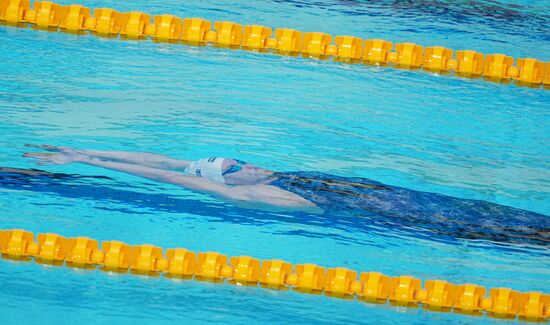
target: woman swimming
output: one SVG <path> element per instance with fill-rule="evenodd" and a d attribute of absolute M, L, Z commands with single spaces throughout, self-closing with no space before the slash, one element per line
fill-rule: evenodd
<path fill-rule="evenodd" d="M 197 191 L 213 195 L 222 199 L 257 209 L 272 208 L 320 213 L 324 212 L 331 217 L 338 216 L 344 211 L 348 214 L 391 220 L 420 227 L 424 224 L 440 224 L 453 231 L 471 234 L 473 238 L 477 233 L 505 234 L 512 236 L 531 237 L 539 241 L 548 242 L 550 220 L 547 216 L 524 210 L 479 200 L 464 199 L 388 185 L 364 178 L 341 177 L 319 172 L 278 172 L 258 167 L 236 159 L 215 157 L 206 158 L 193 161 L 176 159 L 161 155 L 137 152 L 84 150 L 46 145 L 28 145 L 46 150 L 50 152 L 29 152 L 23 156 L 39 159 L 38 165 L 81 163 L 115 170 L 157 181 L 177 185 Z"/>

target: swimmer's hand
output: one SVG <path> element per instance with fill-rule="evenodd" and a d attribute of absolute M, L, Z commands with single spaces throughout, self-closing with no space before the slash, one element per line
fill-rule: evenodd
<path fill-rule="evenodd" d="M 74 148 L 62 146 L 55 146 L 44 144 L 25 144 L 25 146 L 43 149 L 51 153 L 35 152 L 27 152 L 22 156 L 32 158 L 38 160 L 37 165 L 41 166 L 50 165 L 61 165 L 81 161 L 85 158 L 83 154 Z"/>
<path fill-rule="evenodd" d="M 25 157 L 36 159 L 39 162 L 35 163 L 39 166 L 56 165 L 62 165 L 71 163 L 76 162 L 80 162 L 85 160 L 88 158 L 84 155 L 80 154 L 76 152 L 67 153 L 63 152 L 50 153 L 36 152 L 28 152 L 22 155 Z"/>
<path fill-rule="evenodd" d="M 64 146 L 55 146 L 44 144 L 25 144 L 26 147 L 32 147 L 46 150 L 47 151 L 54 152 L 71 153 L 75 153 L 79 151 L 75 149 L 70 147 Z"/>

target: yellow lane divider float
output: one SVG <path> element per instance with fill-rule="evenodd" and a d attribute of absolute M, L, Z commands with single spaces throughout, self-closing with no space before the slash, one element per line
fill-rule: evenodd
<path fill-rule="evenodd" d="M 375 64 L 379 65 L 392 64 L 396 67 L 410 69 L 422 68 L 434 72 L 454 72 L 460 76 L 473 77 L 482 76 L 486 79 L 499 82 L 507 82 L 512 79 L 523 85 L 538 87 L 543 83 L 546 89 L 550 84 L 550 62 L 543 62 L 534 58 L 515 58 L 502 54 L 484 54 L 471 50 L 458 50 L 453 54 L 453 50 L 439 46 L 425 47 L 411 43 L 400 43 L 395 45 L 388 41 L 377 39 L 364 40 L 353 36 L 333 36 L 320 32 L 304 32 L 287 28 L 278 28 L 274 31 L 269 27 L 254 25 L 244 26 L 231 22 L 212 22 L 199 18 L 181 18 L 171 15 L 157 15 L 151 18 L 149 14 L 138 12 L 121 13 L 109 8 L 100 8 L 93 10 L 78 4 L 63 6 L 47 1 L 35 1 L 32 9 L 29 0 L 0 0 L 0 20 L 13 24 L 22 23 L 30 23 L 39 27 L 60 29 L 74 32 L 86 30 L 105 35 L 121 35 L 125 37 L 138 38 L 150 37 L 162 41 L 193 43 L 203 45 L 208 44 L 259 51 L 271 50 L 281 54 L 296 55 L 326 59 L 332 57 L 342 62 Z"/>
<path fill-rule="evenodd" d="M 518 316 L 522 319 L 537 321 L 550 317 L 550 295 L 539 292 L 529 292 L 521 293 L 508 288 L 491 288 L 487 297 L 487 288 L 474 284 L 455 285 L 443 280 L 427 280 L 421 287 L 421 280 L 410 276 L 400 276 L 392 277 L 376 272 L 362 272 L 358 275 L 356 271 L 340 267 L 327 269 L 313 264 L 302 264 L 294 265 L 281 260 L 261 260 L 248 256 L 235 256 L 231 257 L 215 252 L 203 252 L 197 253 L 181 248 L 166 249 L 164 254 L 162 248 L 147 244 L 132 246 L 119 241 L 103 241 L 100 248 L 98 241 L 86 237 L 66 238 L 56 234 L 38 234 L 36 243 L 33 233 L 23 230 L 2 230 L 0 234 L 0 250 L 3 257 L 14 259 L 28 259 L 32 256 L 39 263 L 61 264 L 66 261 L 67 266 L 89 268 L 99 264 L 103 269 L 124 272 L 130 271 L 150 275 L 164 274 L 164 276 L 202 279 L 252 285 L 258 285 L 273 288 L 292 288 L 297 291 L 315 293 L 344 298 L 354 298 L 368 302 L 385 303 L 389 300 L 393 304 L 409 307 L 422 306 L 430 310 L 447 311 L 481 315 L 481 311 L 486 311 L 489 316 L 512 318 Z"/>

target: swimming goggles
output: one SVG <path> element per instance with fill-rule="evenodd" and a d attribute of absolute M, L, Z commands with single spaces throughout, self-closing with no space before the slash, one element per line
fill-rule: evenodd
<path fill-rule="evenodd" d="M 246 162 L 235 159 L 233 159 L 237 162 L 234 164 L 233 164 L 226 169 L 222 174 L 222 176 L 240 171 L 242 170 L 242 166 L 246 165 L 247 164 Z"/>

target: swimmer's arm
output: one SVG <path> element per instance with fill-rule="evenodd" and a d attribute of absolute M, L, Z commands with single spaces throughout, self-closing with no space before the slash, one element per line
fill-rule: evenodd
<path fill-rule="evenodd" d="M 108 161 L 88 156 L 80 156 L 73 161 L 95 166 L 115 170 L 157 181 L 177 185 L 194 190 L 222 197 L 237 203 L 242 202 L 254 202 L 252 203 L 287 208 L 294 208 L 301 207 L 312 208 L 316 207 L 314 204 L 297 195 L 270 185 L 252 185 L 230 186 L 223 184 L 212 182 L 203 178 L 192 176 L 187 176 L 176 172 L 139 165 Z"/>
<path fill-rule="evenodd" d="M 118 151 L 90 150 L 76 150 L 77 152 L 88 156 L 126 163 L 146 166 L 163 169 L 176 170 L 182 170 L 189 166 L 191 161 L 176 159 L 163 155 L 144 152 Z"/>
<path fill-rule="evenodd" d="M 221 184 L 209 181 L 199 177 L 182 175 L 182 174 L 175 172 L 147 166 L 110 161 L 107 161 L 96 158 L 83 155 L 75 159 L 74 162 L 77 162 L 123 172 L 130 174 L 165 183 L 173 184 L 199 191 L 223 196 L 229 198 L 233 198 L 231 187 L 224 184 Z"/>
<path fill-rule="evenodd" d="M 175 159 L 168 156 L 144 152 L 121 151 L 107 150 L 93 150 L 77 149 L 69 147 L 46 145 L 48 144 L 25 144 L 25 146 L 38 148 L 57 153 L 62 153 L 74 155 L 75 153 L 92 157 L 100 158 L 108 160 L 146 166 L 163 169 L 176 170 L 182 170 L 189 166 L 191 162 L 190 160 Z"/>

